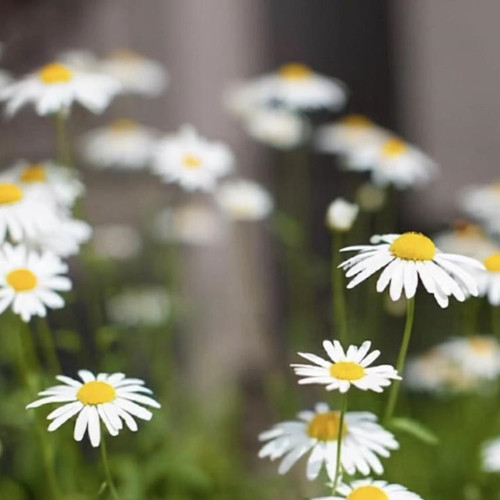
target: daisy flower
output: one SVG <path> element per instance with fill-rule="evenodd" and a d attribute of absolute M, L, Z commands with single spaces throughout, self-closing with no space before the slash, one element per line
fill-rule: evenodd
<path fill-rule="evenodd" d="M 371 390 L 377 392 L 382 392 L 384 387 L 390 386 L 392 380 L 401 379 L 394 368 L 389 365 L 370 366 L 380 355 L 380 351 L 376 350 L 370 353 L 371 341 L 366 341 L 359 347 L 351 345 L 345 353 L 339 341 L 324 341 L 323 346 L 329 357 L 328 361 L 311 353 L 297 353 L 302 357 L 314 364 L 292 364 L 296 375 L 300 376 L 299 384 L 318 384 L 325 385 L 327 390 L 338 390 L 342 393 L 346 393 L 352 386 L 362 390 Z"/>
<path fill-rule="evenodd" d="M 337 198 L 328 206 L 326 221 L 330 230 L 344 232 L 349 231 L 352 227 L 356 219 L 359 212 L 359 207 L 355 204 L 350 203 L 342 198 Z"/>
<path fill-rule="evenodd" d="M 405 487 L 397 484 L 390 484 L 384 481 L 375 481 L 371 479 L 366 479 L 353 482 L 349 485 L 345 484 L 339 486 L 335 495 L 331 496 L 313 499 L 316 500 L 423 500 L 420 496 L 407 490 Z"/>
<path fill-rule="evenodd" d="M 83 71 L 99 72 L 98 67 L 98 59 L 91 51 L 80 49 L 69 49 L 60 53 L 56 58 L 57 62 L 69 67 Z"/>
<path fill-rule="evenodd" d="M 488 256 L 483 262 L 486 270 L 478 271 L 477 276 L 479 291 L 480 296 L 486 296 L 489 303 L 493 306 L 500 306 L 500 252 L 496 252 Z"/>
<path fill-rule="evenodd" d="M 337 469 L 336 461 L 340 422 L 340 412 L 332 411 L 326 403 L 318 403 L 313 411 L 303 411 L 298 414 L 298 420 L 285 422 L 277 424 L 270 430 L 261 434 L 258 439 L 267 442 L 260 451 L 259 458 L 269 457 L 272 461 L 282 457 L 278 472 L 284 475 L 303 456 L 310 452 L 307 464 L 307 479 L 312 480 L 317 478 L 324 465 L 329 477 L 333 482 Z M 378 474 L 383 474 L 383 467 L 378 456 L 389 457 L 391 451 L 400 447 L 392 434 L 381 427 L 377 422 L 377 416 L 368 412 L 346 412 L 343 432 L 341 462 L 343 470 L 350 475 L 357 473 L 368 476 L 372 471 Z"/>
<path fill-rule="evenodd" d="M 108 106 L 120 89 L 119 82 L 105 75 L 77 70 L 57 62 L 53 62 L 44 66 L 37 71 L 9 85 L 0 91 L 0 100 L 6 101 L 6 110 L 8 115 L 12 116 L 22 107 L 29 103 L 33 104 L 38 115 L 46 115 L 59 112 L 68 112 L 75 101 L 94 113 L 102 113 Z"/>
<path fill-rule="evenodd" d="M 269 192 L 264 189 L 261 185 L 253 181 L 242 179 L 227 181 L 218 188 L 215 193 L 215 197 L 219 205 L 228 216 L 236 220 L 259 220 L 263 219 L 269 215 L 273 208 L 273 200 Z"/>
<path fill-rule="evenodd" d="M 41 254 L 29 250 L 23 245 L 14 247 L 9 244 L 4 244 L 0 253 L 0 314 L 11 306 L 14 313 L 20 315 L 23 321 L 28 322 L 33 315 L 45 317 L 48 309 L 58 309 L 64 307 L 64 301 L 58 292 L 71 290 L 71 281 L 64 275 L 67 271 L 68 267 L 61 259 L 52 253 L 46 252 Z"/>
<path fill-rule="evenodd" d="M 169 77 L 166 69 L 163 64 L 147 58 L 136 52 L 126 49 L 122 49 L 114 52 L 100 63 L 100 70 L 105 74 L 120 82 L 123 93 L 136 94 L 151 97 L 157 97 L 167 88 L 169 81 Z"/>
<path fill-rule="evenodd" d="M 500 438 L 496 438 L 487 442 L 483 445 L 482 452 L 482 463 L 483 469 L 487 472 L 500 472 Z"/>
<path fill-rule="evenodd" d="M 159 137 L 159 132 L 152 128 L 144 126 L 127 119 L 119 119 L 104 127 L 100 127 L 85 134 L 81 141 L 80 147 L 83 158 L 89 163 L 98 168 L 115 168 L 125 170 L 138 170 L 143 169 L 150 164 L 152 153 Z"/>
<path fill-rule="evenodd" d="M 372 237 L 372 244 L 344 248 L 340 251 L 358 251 L 357 255 L 348 259 L 340 265 L 345 271 L 347 277 L 353 279 L 346 285 L 349 289 L 354 287 L 379 271 L 383 269 L 377 282 L 377 291 L 382 292 L 389 286 L 390 297 L 394 301 L 398 300 L 403 293 L 410 300 L 415 294 L 420 281 L 428 293 L 432 294 L 440 306 L 444 308 L 448 306 L 450 296 L 454 296 L 458 301 L 464 301 L 469 295 L 477 296 L 479 292 L 476 280 L 471 273 L 474 269 L 484 269 L 483 265 L 474 259 L 460 255 L 444 253 L 437 249 L 433 241 L 422 233 L 408 232 L 403 234 L 392 234 Z"/>
<path fill-rule="evenodd" d="M 233 155 L 227 146 L 219 142 L 211 142 L 199 136 L 195 129 L 189 126 L 183 126 L 178 133 L 168 135 L 160 141 L 153 158 L 153 171 L 159 175 L 166 183 L 172 182 L 177 183 L 187 191 L 202 190 L 208 191 L 214 188 L 217 180 L 231 171 L 234 163 Z"/>
<path fill-rule="evenodd" d="M 27 405 L 27 409 L 36 408 L 46 404 L 63 404 L 48 415 L 47 419 L 52 421 L 48 427 L 49 432 L 54 431 L 70 419 L 77 415 L 74 430 L 74 437 L 75 441 L 81 441 L 87 432 L 92 447 L 99 447 L 101 440 L 101 422 L 111 436 L 117 436 L 125 424 L 131 431 L 137 431 L 138 427 L 135 418 L 149 421 L 152 417 L 152 413 L 142 406 L 149 406 L 155 408 L 161 408 L 160 404 L 150 397 L 143 394 L 153 394 L 150 390 L 145 387 L 142 380 L 134 378 L 128 378 L 122 373 L 100 373 L 96 376 L 88 370 L 81 370 L 77 373 L 82 381 L 61 375 L 55 378 L 63 383 L 38 393 L 41 398 Z"/>

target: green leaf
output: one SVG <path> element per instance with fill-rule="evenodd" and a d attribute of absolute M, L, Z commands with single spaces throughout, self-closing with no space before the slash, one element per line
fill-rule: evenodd
<path fill-rule="evenodd" d="M 404 432 L 429 445 L 437 445 L 439 441 L 438 437 L 429 429 L 421 423 L 411 419 L 407 418 L 394 418 L 390 420 L 388 427 L 397 430 Z"/>

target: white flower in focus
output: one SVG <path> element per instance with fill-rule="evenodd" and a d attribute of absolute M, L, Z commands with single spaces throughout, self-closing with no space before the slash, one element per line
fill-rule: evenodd
<path fill-rule="evenodd" d="M 482 462 L 483 470 L 487 472 L 500 472 L 500 438 L 496 438 L 487 442 L 483 445 L 482 454 Z"/>
<path fill-rule="evenodd" d="M 265 75 L 250 82 L 249 83 L 260 105 L 278 105 L 292 110 L 307 111 L 325 108 L 333 110 L 339 110 L 344 106 L 347 100 L 347 87 L 339 80 L 316 73 L 306 65 L 298 63 L 290 63 L 282 66 L 277 72 Z"/>
<path fill-rule="evenodd" d="M 238 180 L 227 181 L 217 188 L 215 195 L 216 200 L 220 206 L 228 216 L 236 220 L 250 220 L 254 221 L 263 219 L 269 215 L 273 208 L 273 201 L 269 192 L 256 182 L 244 179 L 236 179 Z"/>
<path fill-rule="evenodd" d="M 139 54 L 133 51 L 125 49 L 116 51 L 101 62 L 100 69 L 103 73 L 119 81 L 122 87 L 122 93 L 128 93 L 137 94 L 150 97 L 156 97 L 163 93 L 167 87 L 169 82 L 169 77 L 166 69 L 164 65 L 156 61 L 146 58 Z"/>
<path fill-rule="evenodd" d="M 143 247 L 141 235 L 133 226 L 125 224 L 108 224 L 94 227 L 92 243 L 95 253 L 102 258 L 110 258 L 116 260 L 126 260 L 131 259 L 137 256 Z"/>
<path fill-rule="evenodd" d="M 500 252 L 497 252 L 488 256 L 483 262 L 485 266 L 486 270 L 478 271 L 477 276 L 479 291 L 479 295 L 487 297 L 489 303 L 493 306 L 500 306 Z"/>
<path fill-rule="evenodd" d="M 268 457 L 272 460 L 282 458 L 278 472 L 284 475 L 303 456 L 309 453 L 306 475 L 309 480 L 316 480 L 324 465 L 330 479 L 334 479 L 337 468 L 336 460 L 340 422 L 340 412 L 331 410 L 327 403 L 318 403 L 313 411 L 303 411 L 298 414 L 298 420 L 279 423 L 270 430 L 261 434 L 258 440 L 267 442 L 258 453 L 260 458 Z M 383 474 L 383 468 L 379 457 L 389 458 L 390 451 L 398 448 L 399 446 L 393 435 L 378 424 L 376 415 L 368 412 L 346 412 L 342 443 L 341 465 L 346 474 L 352 475 L 358 472 L 365 476 L 372 473 Z"/>
<path fill-rule="evenodd" d="M 334 231 L 345 232 L 351 229 L 357 217 L 360 208 L 355 204 L 350 203 L 342 198 L 337 198 L 329 205 L 326 219 L 328 228 Z"/>
<path fill-rule="evenodd" d="M 33 104 L 38 115 L 46 115 L 61 112 L 67 113 L 75 101 L 93 113 L 100 114 L 107 108 L 113 98 L 120 91 L 120 86 L 117 81 L 107 76 L 96 73 L 85 72 L 54 62 L 44 66 L 39 70 L 13 83 L 0 91 L 0 100 L 6 102 L 6 110 L 8 115 L 12 116 L 22 107 L 29 103 Z"/>
<path fill-rule="evenodd" d="M 115 168 L 125 170 L 139 170 L 149 166 L 159 135 L 158 131 L 152 128 L 144 126 L 127 119 L 118 119 L 107 126 L 98 128 L 87 133 L 81 139 L 81 148 L 82 155 L 87 162 L 99 168 Z"/>
<path fill-rule="evenodd" d="M 480 262 L 465 256 L 444 253 L 437 249 L 433 241 L 420 233 L 408 232 L 401 235 L 393 234 L 372 237 L 372 244 L 347 247 L 340 251 L 358 251 L 357 255 L 343 262 L 340 266 L 352 280 L 348 283 L 347 288 L 353 288 L 379 271 L 383 269 L 377 282 L 377 292 L 383 292 L 389 285 L 389 292 L 392 300 L 397 301 L 403 293 L 407 299 L 415 296 L 420 281 L 428 293 L 432 294 L 442 308 L 448 307 L 450 295 L 463 303 L 469 295 L 477 296 L 479 292 L 476 280 L 471 272 L 485 268 Z"/>
<path fill-rule="evenodd" d="M 370 366 L 380 355 L 380 350 L 369 352 L 372 342 L 366 341 L 359 347 L 351 345 L 345 353 L 339 341 L 324 341 L 323 346 L 329 357 L 328 361 L 311 353 L 297 353 L 302 357 L 314 364 L 292 364 L 295 374 L 301 377 L 298 384 L 316 384 L 325 385 L 327 391 L 338 390 L 342 393 L 346 393 L 353 386 L 361 390 L 370 390 L 380 393 L 394 381 L 402 379 L 391 365 Z"/>
<path fill-rule="evenodd" d="M 64 307 L 64 301 L 58 292 L 71 290 L 71 281 L 64 275 L 67 271 L 67 266 L 57 255 L 47 252 L 41 254 L 29 250 L 23 245 L 14 247 L 9 244 L 4 244 L 0 253 L 0 314 L 11 306 L 14 313 L 20 315 L 23 321 L 28 322 L 32 316 L 40 316 L 45 317 L 48 309 L 58 309 Z"/>
<path fill-rule="evenodd" d="M 184 126 L 176 133 L 165 136 L 159 143 L 154 155 L 152 168 L 166 183 L 175 182 L 188 191 L 200 190 L 209 191 L 214 188 L 217 180 L 231 171 L 234 163 L 234 158 L 232 153 L 226 145 L 219 142 L 211 142 L 203 138 L 191 126 Z"/>
<path fill-rule="evenodd" d="M 82 382 L 66 376 L 60 375 L 55 378 L 63 383 L 38 393 L 41 398 L 27 405 L 27 409 L 36 408 L 46 404 L 62 404 L 58 408 L 50 413 L 47 417 L 51 422 L 48 428 L 49 432 L 54 431 L 73 417 L 77 416 L 74 428 L 74 439 L 80 442 L 87 433 L 92 447 L 98 447 L 101 442 L 101 423 L 111 436 L 117 436 L 125 425 L 133 432 L 139 430 L 135 418 L 148 421 L 152 418 L 152 413 L 143 406 L 158 408 L 162 407 L 159 403 L 145 394 L 153 394 L 150 390 L 145 387 L 143 380 L 132 378 L 126 378 L 123 373 L 116 373 L 110 374 L 100 373 L 96 376 L 87 370 L 80 370 L 78 374 Z"/>
<path fill-rule="evenodd" d="M 396 484 L 390 484 L 385 481 L 376 481 L 369 479 L 355 481 L 349 485 L 345 484 L 341 484 L 337 489 L 336 495 L 332 496 L 317 498 L 312 500 L 423 500 L 420 496 L 409 491 L 406 487 Z"/>

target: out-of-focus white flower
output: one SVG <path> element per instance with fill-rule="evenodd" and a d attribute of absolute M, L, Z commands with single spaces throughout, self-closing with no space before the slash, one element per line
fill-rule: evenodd
<path fill-rule="evenodd" d="M 380 211 L 386 203 L 386 193 L 384 189 L 369 182 L 363 184 L 356 190 L 356 200 L 359 206 L 362 211 L 372 213 Z"/>
<path fill-rule="evenodd" d="M 159 96 L 166 89 L 169 82 L 169 77 L 166 69 L 164 65 L 156 61 L 147 58 L 136 52 L 127 49 L 123 49 L 114 52 L 102 61 L 100 65 L 100 70 L 105 74 L 117 80 L 121 83 L 123 93 L 130 93 L 153 97 Z"/>
<path fill-rule="evenodd" d="M 500 233 L 500 224 L 498 215 L 500 212 L 500 181 L 484 185 L 469 186 L 463 190 L 459 198 L 461 208 L 470 216 L 483 222 L 489 230 L 496 233 Z"/>
<path fill-rule="evenodd" d="M 88 163 L 100 168 L 115 168 L 125 170 L 140 170 L 149 165 L 160 133 L 155 129 L 144 126 L 127 119 L 119 119 L 104 127 L 100 127 L 85 134 L 81 141 L 81 151 L 84 158 Z"/>
<path fill-rule="evenodd" d="M 318 74 L 306 65 L 298 63 L 290 63 L 284 65 L 276 72 L 262 76 L 249 82 L 250 89 L 247 95 L 254 95 L 257 103 L 266 106 L 273 105 L 282 106 L 292 110 L 307 111 L 325 108 L 333 110 L 339 110 L 344 106 L 347 100 L 347 88 L 342 82 L 336 79 Z"/>
<path fill-rule="evenodd" d="M 486 268 L 486 271 L 478 271 L 477 276 L 480 295 L 487 297 L 489 303 L 493 306 L 500 306 L 500 251 L 489 256 L 483 261 Z"/>
<path fill-rule="evenodd" d="M 258 93 L 255 85 L 244 81 L 243 83 L 235 84 L 225 90 L 223 96 L 223 104 L 228 110 L 238 118 L 246 119 L 250 114 L 263 108 L 258 99 Z"/>
<path fill-rule="evenodd" d="M 487 472 L 500 472 L 500 438 L 496 438 L 487 442 L 483 445 L 482 454 L 482 462 L 483 470 Z"/>
<path fill-rule="evenodd" d="M 0 91 L 0 100 L 5 101 L 7 114 L 12 115 L 25 105 L 32 103 L 38 115 L 46 115 L 59 112 L 68 112 L 75 101 L 95 114 L 102 113 L 108 106 L 113 98 L 120 91 L 120 84 L 112 78 L 105 75 L 77 70 L 56 62 L 53 62 L 9 85 Z"/>
<path fill-rule="evenodd" d="M 98 60 L 92 52 L 82 49 L 70 49 L 62 52 L 56 57 L 56 61 L 69 67 L 82 71 L 98 72 Z"/>
<path fill-rule="evenodd" d="M 145 326 L 158 326 L 163 324 L 169 316 L 171 307 L 170 298 L 162 287 L 148 286 L 127 289 L 119 294 L 114 296 L 109 299 L 106 305 L 106 309 L 110 319 L 114 322 L 128 327 Z"/>
<path fill-rule="evenodd" d="M 218 240 L 221 236 L 221 226 L 220 222 L 212 210 L 200 203 L 190 201 L 174 208 L 167 208 L 160 212 L 155 219 L 153 226 L 153 235 L 160 241 L 167 243 L 173 242 L 190 245 L 207 245 L 212 244 Z"/>
<path fill-rule="evenodd" d="M 328 228 L 332 230 L 332 231 L 345 232 L 349 231 L 352 227 L 357 217 L 360 208 L 355 204 L 348 202 L 342 198 L 338 198 L 331 202 L 327 211 L 327 215 L 326 219 Z"/>
<path fill-rule="evenodd" d="M 184 126 L 176 133 L 165 136 L 159 143 L 154 155 L 152 168 L 166 183 L 175 182 L 188 191 L 200 190 L 209 191 L 214 188 L 218 179 L 231 171 L 234 164 L 233 154 L 225 144 L 218 142 L 212 142 L 200 136 L 192 126 Z"/>
<path fill-rule="evenodd" d="M 215 196 L 218 203 L 225 213 L 235 220 L 259 220 L 263 219 L 269 215 L 273 208 L 273 201 L 270 193 L 259 184 L 253 181 L 244 179 L 238 179 L 224 182 L 215 192 Z"/>
<path fill-rule="evenodd" d="M 48 160 L 36 163 L 31 163 L 21 160 L 5 171 L 0 174 L 0 182 L 5 183 L 13 182 L 19 185 L 27 195 L 41 195 L 46 196 L 49 192 L 58 205 L 71 209 L 77 198 L 84 194 L 85 189 L 83 184 L 74 171 Z"/>
<path fill-rule="evenodd" d="M 128 260 L 138 255 L 142 248 L 142 240 L 140 234 L 133 226 L 124 224 L 109 224 L 94 227 L 94 234 L 92 242 L 95 253 L 102 257 L 118 260 Z"/>
<path fill-rule="evenodd" d="M 287 150 L 292 149 L 303 143 L 308 134 L 308 128 L 305 120 L 295 113 L 284 109 L 271 109 L 261 108 L 249 113 L 244 121 L 245 127 L 249 135 L 255 139 L 263 143 L 278 149 Z"/>

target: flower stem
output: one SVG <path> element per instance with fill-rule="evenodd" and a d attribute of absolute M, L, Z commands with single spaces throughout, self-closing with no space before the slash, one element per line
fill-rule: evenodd
<path fill-rule="evenodd" d="M 403 373 L 411 336 L 414 319 L 415 301 L 414 297 L 407 300 L 407 308 L 406 319 L 402 341 L 397 361 L 396 368 L 399 375 Z M 384 418 L 384 423 L 388 423 L 394 413 L 399 393 L 401 382 L 400 380 L 396 380 L 392 385 L 390 391 L 389 398 Z"/>
<path fill-rule="evenodd" d="M 344 427 L 345 415 L 347 411 L 347 393 L 341 395 L 341 407 L 339 424 L 337 445 L 336 462 L 335 461 L 336 466 L 335 475 L 332 486 L 332 494 L 335 495 L 336 494 L 340 479 L 342 475 L 342 466 L 341 461 L 342 449 L 342 445 L 344 434 Z"/>
<path fill-rule="evenodd" d="M 69 168 L 73 166 L 67 127 L 67 115 L 65 110 L 61 110 L 55 114 L 56 142 L 56 155 L 58 163 Z"/>
<path fill-rule="evenodd" d="M 335 330 L 335 334 L 343 344 L 347 341 L 347 314 L 344 290 L 344 278 L 342 269 L 338 268 L 341 262 L 341 256 L 340 249 L 342 248 L 343 240 L 342 234 L 338 231 L 334 231 L 332 241 L 332 275 L 333 309 Z"/>
<path fill-rule="evenodd" d="M 104 435 L 102 437 L 100 449 L 101 449 L 101 454 L 102 460 L 104 467 L 107 481 L 111 494 L 114 500 L 120 500 L 120 497 L 118 493 L 112 478 L 110 471 L 107 453 L 106 441 Z"/>

